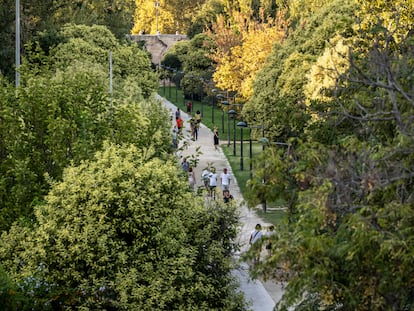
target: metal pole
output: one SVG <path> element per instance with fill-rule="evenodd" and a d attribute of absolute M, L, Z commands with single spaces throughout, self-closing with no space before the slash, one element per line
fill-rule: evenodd
<path fill-rule="evenodd" d="M 191 106 L 190 113 L 192 113 L 194 102 L 194 88 L 193 90 L 194 84 L 193 77 L 191 77 Z"/>
<path fill-rule="evenodd" d="M 214 100 L 214 96 L 212 96 L 212 123 L 214 126 L 214 107 L 215 103 Z"/>
<path fill-rule="evenodd" d="M 169 69 L 169 100 L 171 100 L 171 72 Z"/>
<path fill-rule="evenodd" d="M 264 135 L 264 125 L 263 124 L 261 125 L 262 131 L 262 138 L 263 140 L 265 136 Z M 265 144 L 262 144 L 262 151 L 266 150 L 265 149 Z"/>
<path fill-rule="evenodd" d="M 177 87 L 177 79 L 178 81 L 177 76 L 177 75 L 176 73 L 175 80 L 175 102 L 178 106 L 178 102 Z"/>
<path fill-rule="evenodd" d="M 164 68 L 163 75 L 163 92 L 164 98 L 166 94 L 164 93 L 166 92 L 165 89 L 166 88 L 165 81 L 165 70 Z"/>
<path fill-rule="evenodd" d="M 20 84 L 20 75 L 19 71 L 20 63 L 20 0 L 16 0 L 15 6 L 16 6 L 15 10 L 16 14 L 15 19 L 15 26 L 16 30 L 15 39 L 15 67 L 16 65 L 15 72 L 15 83 L 16 89 Z"/>
<path fill-rule="evenodd" d="M 109 83 L 110 101 L 110 116 L 111 130 L 113 136 L 113 77 L 112 58 L 112 50 L 110 50 L 109 55 Z"/>
<path fill-rule="evenodd" d="M 222 106 L 222 132 L 224 135 L 224 110 Z"/>
<path fill-rule="evenodd" d="M 158 14 L 159 16 L 158 8 L 160 4 L 157 0 L 155 3 L 156 13 L 156 33 L 158 36 Z"/>
<path fill-rule="evenodd" d="M 236 156 L 236 132 L 235 115 L 233 117 L 233 156 Z"/>
<path fill-rule="evenodd" d="M 229 114 L 227 114 L 227 130 L 228 142 L 227 147 L 231 146 L 230 145 L 230 125 L 229 118 Z"/>
<path fill-rule="evenodd" d="M 244 170 L 243 159 L 243 127 L 240 128 L 241 139 L 240 156 L 240 170 L 242 171 Z"/>
<path fill-rule="evenodd" d="M 250 175 L 250 179 L 252 179 L 252 172 L 253 168 L 252 159 L 252 139 L 251 135 L 252 133 L 252 129 L 250 126 L 249 135 L 249 165 Z"/>

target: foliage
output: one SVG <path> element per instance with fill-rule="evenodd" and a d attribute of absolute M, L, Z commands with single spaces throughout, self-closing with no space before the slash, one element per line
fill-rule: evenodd
<path fill-rule="evenodd" d="M 295 156 L 277 167 L 289 167 L 289 171 L 280 182 L 285 183 L 293 178 L 297 185 L 298 196 L 295 206 L 296 216 L 288 227 L 279 229 L 280 236 L 272 256 L 263 265 L 259 265 L 255 272 L 269 276 L 284 276 L 289 283 L 286 293 L 277 308 L 284 311 L 293 306 L 299 310 L 411 310 L 414 304 L 412 293 L 414 288 L 412 267 L 406 263 L 411 260 L 414 248 L 413 237 L 413 168 L 412 85 L 412 26 L 409 6 L 403 6 L 399 3 L 381 2 L 361 2 L 358 18 L 350 24 L 351 8 L 339 2 L 328 10 L 321 9 L 294 30 L 285 42 L 276 47 L 266 70 L 262 72 L 257 82 L 254 96 L 246 109 L 250 118 L 263 119 L 265 125 L 279 122 L 279 129 L 293 125 L 294 118 L 281 114 L 299 103 L 307 120 L 299 131 L 282 132 L 271 126 L 268 135 L 274 140 L 285 137 L 296 142 Z M 283 100 L 269 90 L 274 86 L 277 93 L 283 94 Z M 265 102 L 266 110 L 259 111 Z"/>
<path fill-rule="evenodd" d="M 174 66 L 179 65 L 178 67 L 173 67 L 174 73 L 171 70 L 165 73 L 167 78 L 170 78 L 182 88 L 186 98 L 196 97 L 197 98 L 203 97 L 204 87 L 207 82 L 211 79 L 214 64 L 208 55 L 213 47 L 210 37 L 204 34 L 198 34 L 190 40 L 178 42 L 168 51 L 161 62 L 162 66 L 168 66 L 174 63 Z"/>
<path fill-rule="evenodd" d="M 45 47 L 55 45 L 59 43 L 60 38 L 54 35 L 59 28 L 68 23 L 88 25 L 102 25 L 107 27 L 119 39 L 124 39 L 126 34 L 130 32 L 130 26 L 132 23 L 134 4 L 133 0 L 122 1 L 118 0 L 106 0 L 72 1 L 64 0 L 60 1 L 46 0 L 40 0 L 32 1 L 21 0 L 21 33 L 22 47 L 38 38 L 40 33 L 49 34 L 41 36 L 44 41 Z M 15 1 L 11 0 L 0 0 L 0 37 L 2 44 L 0 51 L 0 71 L 10 79 L 14 76 L 14 72 L 15 20 Z M 22 55 L 26 51 L 22 48 Z"/>
<path fill-rule="evenodd" d="M 76 163 L 89 158 L 102 147 L 103 140 L 112 139 L 118 143 L 130 142 L 148 146 L 149 155 L 158 156 L 169 150 L 170 142 L 162 133 L 169 130 L 167 111 L 152 99 L 147 101 L 157 86 L 156 75 L 152 72 L 147 55 L 133 46 L 119 44 L 113 36 L 100 26 L 91 27 L 72 25 L 67 25 L 61 32 L 62 43 L 50 50 L 50 55 L 45 55 L 38 45 L 30 48 L 30 52 L 21 67 L 21 87 L 16 91 L 13 86 L 4 81 L 2 91 L 2 117 L 4 122 L 1 128 L 2 146 L 0 196 L 2 197 L 0 219 L 0 228 L 7 228 L 21 216 L 30 216 L 34 205 L 41 201 L 48 188 L 45 178 L 45 174 L 57 179 L 61 177 L 63 169 L 72 161 Z M 115 89 L 111 98 L 109 93 L 107 67 L 109 52 L 104 49 L 114 47 L 114 68 L 113 72 Z"/>
<path fill-rule="evenodd" d="M 222 0 L 211 0 L 205 2 L 202 7 L 195 15 L 192 20 L 192 22 L 187 32 L 188 37 L 191 38 L 200 33 L 206 32 L 208 30 L 212 30 L 213 23 L 215 22 L 217 16 L 225 13 L 225 6 Z"/>
<path fill-rule="evenodd" d="M 216 41 L 217 51 L 213 57 L 218 60 L 218 65 L 214 74 L 214 80 L 219 88 L 236 92 L 244 99 L 249 98 L 252 94 L 253 80 L 254 82 L 257 73 L 264 65 L 267 57 L 271 52 L 273 44 L 283 39 L 286 25 L 281 16 L 277 21 L 270 20 L 266 23 L 259 23 L 240 15 L 238 21 L 236 34 L 241 37 L 241 41 L 238 45 L 230 46 L 227 53 L 225 53 L 226 47 L 221 47 Z M 225 25 L 217 23 L 215 26 L 215 34 L 212 36 L 213 40 L 218 37 L 227 32 L 220 29 Z M 224 26 L 234 28 L 235 24 Z"/>
<path fill-rule="evenodd" d="M 9 277 L 4 270 L 2 266 L 0 266 L 0 302 L 2 307 L 6 310 L 21 310 L 23 305 L 27 303 L 22 294 L 18 292 L 17 286 L 11 281 Z"/>
<path fill-rule="evenodd" d="M 149 34 L 155 34 L 157 30 L 162 33 L 172 34 L 177 32 L 182 33 L 186 33 L 192 22 L 193 17 L 196 12 L 200 10 L 206 1 L 207 0 L 179 0 L 172 0 L 168 1 L 162 0 L 158 1 L 146 0 L 135 0 L 136 4 L 136 8 L 134 18 L 134 25 L 132 29 L 132 33 L 135 34 L 142 32 Z"/>
<path fill-rule="evenodd" d="M 45 203 L 36 209 L 36 223 L 32 231 L 15 224 L 9 234 L 3 234 L 0 255 L 11 276 L 19 283 L 35 278 L 44 287 L 24 294 L 31 295 L 31 300 L 43 303 L 34 306 L 35 311 L 69 307 L 73 308 L 163 310 L 179 309 L 184 310 L 243 310 L 240 294 L 235 294 L 230 275 L 232 253 L 235 246 L 232 241 L 236 235 L 237 214 L 235 208 L 220 206 L 204 206 L 203 200 L 194 200 L 192 193 L 188 192 L 186 179 L 177 173 L 176 163 L 154 159 L 147 159 L 146 152 L 133 146 L 123 147 L 107 144 L 102 151 L 97 153 L 94 161 L 86 161 L 77 166 L 66 168 L 62 182 L 53 182 Z"/>

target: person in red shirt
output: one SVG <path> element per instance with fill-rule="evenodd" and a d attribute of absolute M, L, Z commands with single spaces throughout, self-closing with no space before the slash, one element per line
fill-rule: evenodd
<path fill-rule="evenodd" d="M 182 121 L 181 117 L 176 117 L 176 122 L 178 130 L 181 134 L 182 131 L 183 125 L 183 119 Z"/>

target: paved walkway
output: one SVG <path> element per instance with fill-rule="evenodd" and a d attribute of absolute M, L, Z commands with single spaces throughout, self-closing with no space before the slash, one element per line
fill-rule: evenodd
<path fill-rule="evenodd" d="M 243 263 L 240 269 L 234 271 L 234 275 L 240 280 L 241 290 L 245 294 L 246 298 L 251 304 L 252 311 L 272 311 L 277 301 L 281 298 L 283 291 L 281 285 L 271 282 L 263 283 L 257 280 L 251 280 L 248 274 L 248 265 Z M 197 141 L 191 141 L 187 149 L 182 152 L 183 157 L 195 154 L 198 147 L 202 153 L 199 159 L 200 161 L 198 165 L 195 169 L 195 173 L 197 186 L 202 185 L 201 177 L 201 173 L 203 169 L 212 163 L 216 169 L 219 176 L 225 167 L 233 175 L 227 159 L 220 148 L 216 150 L 213 143 L 213 134 L 211 130 L 202 124 L 201 124 Z M 248 242 L 251 232 L 257 223 L 264 225 L 268 225 L 262 219 L 258 218 L 255 212 L 247 208 L 244 204 L 240 204 L 241 218 L 242 227 L 238 238 L 242 253 L 249 248 Z M 230 192 L 238 202 L 242 203 L 243 199 L 239 187 L 233 178 L 230 184 Z M 175 122 L 175 112 L 178 108 L 170 102 L 160 96 L 157 97 L 167 106 Z M 189 136 L 190 125 L 187 121 L 192 117 L 181 110 L 181 117 L 184 121 L 185 128 L 183 133 Z"/>

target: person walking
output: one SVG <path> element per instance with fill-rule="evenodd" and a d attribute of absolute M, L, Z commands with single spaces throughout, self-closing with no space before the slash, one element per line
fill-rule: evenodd
<path fill-rule="evenodd" d="M 209 176 L 211 172 L 210 171 L 208 167 L 207 167 L 202 171 L 201 178 L 202 180 L 204 185 L 207 192 L 209 193 Z"/>
<path fill-rule="evenodd" d="M 189 167 L 188 172 L 188 179 L 190 187 L 194 192 L 194 187 L 196 183 L 196 180 L 194 171 L 192 167 Z"/>
<path fill-rule="evenodd" d="M 249 241 L 249 243 L 253 252 L 254 258 L 254 263 L 258 263 L 260 259 L 260 256 L 262 248 L 262 241 L 263 233 L 261 224 L 256 224 L 255 228 L 251 233 Z"/>
<path fill-rule="evenodd" d="M 216 173 L 214 168 L 211 168 L 211 171 L 209 175 L 209 196 L 213 198 L 215 200 L 216 189 L 217 185 L 218 174 Z"/>
<path fill-rule="evenodd" d="M 190 163 L 188 162 L 186 157 L 184 157 L 182 163 L 181 162 L 181 167 L 183 171 L 188 172 L 188 171 L 190 167 Z"/>
<path fill-rule="evenodd" d="M 272 250 L 273 242 L 276 236 L 275 234 L 274 227 L 275 229 L 274 225 L 270 225 L 267 230 L 265 234 L 266 240 L 267 240 L 266 245 L 265 247 L 268 252 L 268 255 L 271 256 L 272 254 Z"/>
<path fill-rule="evenodd" d="M 176 149 L 178 148 L 178 136 L 177 138 L 178 133 L 178 129 L 176 125 L 175 125 L 172 131 L 173 141 L 173 148 Z"/>
<path fill-rule="evenodd" d="M 187 113 L 189 113 L 189 115 L 192 111 L 192 102 L 190 101 L 189 100 L 186 104 L 187 111 L 186 109 Z"/>
<path fill-rule="evenodd" d="M 216 150 L 218 150 L 219 144 L 219 135 L 218 128 L 216 127 L 214 127 L 214 132 L 213 130 L 214 137 L 213 135 L 214 146 Z"/>
<path fill-rule="evenodd" d="M 181 133 L 182 133 L 182 129 L 184 124 L 183 123 L 183 119 L 182 121 L 181 117 L 176 117 L 176 125 L 178 129 L 178 132 Z"/>
<path fill-rule="evenodd" d="M 231 177 L 230 173 L 228 173 L 227 168 L 224 168 L 223 171 L 220 176 L 220 179 L 223 191 L 224 190 L 229 190 L 229 188 Z"/>
<path fill-rule="evenodd" d="M 195 115 L 194 117 L 196 121 L 196 122 L 200 124 L 201 122 L 201 112 L 198 110 L 197 110 Z"/>
<path fill-rule="evenodd" d="M 196 140 L 196 122 L 194 118 L 192 118 L 188 121 L 190 124 L 191 136 L 193 140 Z"/>

